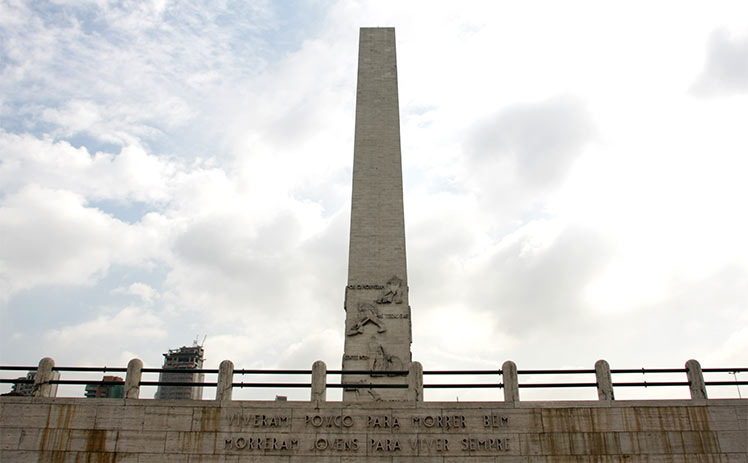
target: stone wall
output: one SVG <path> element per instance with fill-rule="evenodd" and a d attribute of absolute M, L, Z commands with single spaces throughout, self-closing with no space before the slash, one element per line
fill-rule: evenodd
<path fill-rule="evenodd" d="M 748 399 L 644 401 L 427 403 L 421 402 L 343 403 L 339 402 L 177 401 L 137 399 L 92 399 L 0 397 L 0 461 L 5 462 L 240 462 L 544 462 L 715 462 L 748 463 Z"/>

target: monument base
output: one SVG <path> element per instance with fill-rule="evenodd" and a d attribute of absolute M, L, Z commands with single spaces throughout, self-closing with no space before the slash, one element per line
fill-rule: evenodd
<path fill-rule="evenodd" d="M 324 402 L 233 402 L 191 401 L 0 397 L 0 461 L 17 462 L 61 461 L 142 462 L 399 462 L 600 462 L 748 462 L 748 400 L 730 399 L 649 401 L 551 402 L 522 402 L 515 404 L 500 402 L 451 403 L 437 402 L 380 402 L 358 403 Z"/>

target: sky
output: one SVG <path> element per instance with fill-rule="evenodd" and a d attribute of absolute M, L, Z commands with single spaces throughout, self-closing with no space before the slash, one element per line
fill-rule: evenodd
<path fill-rule="evenodd" d="M 497 369 L 508 359 L 523 369 L 593 368 L 595 360 L 606 359 L 613 368 L 680 368 L 693 357 L 704 367 L 748 367 L 748 129 L 748 4 L 741 2 L 460 1 L 227 1 L 0 0 L 0 365 L 34 365 L 47 355 L 59 366 L 123 366 L 137 356 L 149 367 L 160 367 L 165 351 L 205 339 L 206 368 L 230 358 L 238 368 L 309 368 L 316 359 L 337 370 L 342 359 L 359 27 L 396 27 L 409 292 L 413 324 L 413 355 L 426 369 Z M 427 392 L 426 399 L 501 399 L 496 390 Z M 618 397 L 688 397 L 688 389 L 615 392 Z M 714 388 L 709 396 L 737 397 L 736 387 Z M 657 380 L 657 375 L 614 376 L 614 381 Z M 573 394 L 595 399 L 594 389 Z M 263 397 L 297 391 L 262 391 Z"/>

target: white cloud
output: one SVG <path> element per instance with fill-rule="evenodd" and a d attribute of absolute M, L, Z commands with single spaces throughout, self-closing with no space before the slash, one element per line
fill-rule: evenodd
<path fill-rule="evenodd" d="M 41 139 L 28 134 L 15 134 L 0 131 L 0 149 L 3 155 L 3 161 L 0 165 L 0 181 L 4 192 L 13 192 L 27 185 L 36 185 L 69 191 L 93 201 L 108 199 L 127 202 L 134 201 L 157 203 L 171 199 L 169 188 L 179 174 L 177 164 L 147 153 L 139 146 L 124 146 L 118 154 L 99 152 L 91 155 L 85 147 L 75 148 L 66 140 L 56 141 L 48 137 Z"/>
<path fill-rule="evenodd" d="M 584 145 L 589 142 L 594 130 L 588 114 L 582 103 L 571 97 L 558 97 L 553 99 L 533 104 L 519 104 L 508 108 L 477 124 L 474 135 L 465 141 L 470 145 L 468 151 L 475 163 L 471 170 L 487 175 L 496 180 L 497 176 L 510 175 L 511 184 L 525 184 L 537 187 L 546 187 L 553 186 L 563 180 L 575 158 L 579 156 Z"/>
<path fill-rule="evenodd" d="M 158 225 L 158 221 L 149 219 L 136 226 L 130 226 L 94 208 L 87 207 L 82 197 L 67 191 L 30 186 L 6 196 L 0 204 L 0 227 L 3 245 L 0 249 L 0 277 L 6 298 L 18 291 L 41 285 L 92 285 L 114 264 L 144 265 L 151 259 L 161 255 L 161 239 L 144 239 L 160 234 L 149 228 Z"/>
<path fill-rule="evenodd" d="M 713 32 L 710 38 L 707 50 L 706 62 L 703 70 L 693 88 L 694 93 L 698 95 L 725 95 L 748 92 L 748 34 L 737 35 L 724 28 L 720 28 Z"/>
<path fill-rule="evenodd" d="M 63 357 L 55 360 L 79 364 L 89 364 L 100 365 L 103 357 L 120 359 L 120 352 L 128 349 L 133 345 L 133 341 L 140 343 L 164 339 L 167 334 L 166 325 L 161 317 L 143 308 L 128 306 L 116 312 L 101 315 L 92 320 L 45 331 L 42 336 L 43 342 L 48 346 L 65 346 Z"/>
<path fill-rule="evenodd" d="M 144 305 L 149 306 L 153 304 L 155 298 L 158 297 L 158 292 L 150 286 L 144 283 L 137 282 L 125 287 L 121 287 L 115 288 L 112 292 L 116 294 L 127 294 L 139 297 Z"/>

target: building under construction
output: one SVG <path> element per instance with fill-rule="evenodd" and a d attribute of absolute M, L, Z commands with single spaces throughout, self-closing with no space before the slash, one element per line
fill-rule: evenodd
<path fill-rule="evenodd" d="M 190 347 L 184 346 L 177 349 L 172 349 L 163 354 L 165 358 L 163 369 L 176 370 L 173 372 L 161 372 L 159 378 L 159 382 L 176 383 L 202 383 L 204 378 L 204 373 L 196 373 L 193 371 L 202 369 L 204 360 L 204 350 L 202 346 L 196 344 Z M 183 386 L 179 385 L 163 385 L 158 388 L 155 399 L 178 400 L 202 400 L 202 387 L 194 387 L 187 385 Z"/>

